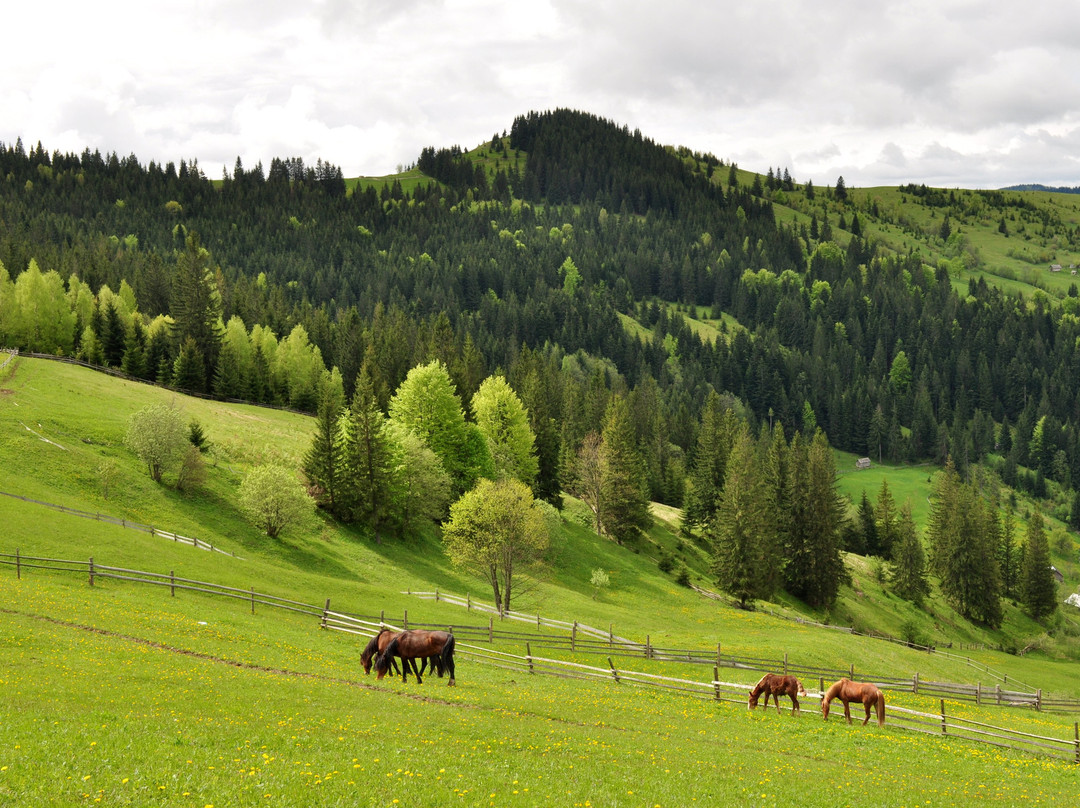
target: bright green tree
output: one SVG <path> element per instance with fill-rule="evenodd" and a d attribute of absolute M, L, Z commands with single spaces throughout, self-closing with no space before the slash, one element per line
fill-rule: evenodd
<path fill-rule="evenodd" d="M 535 438 L 529 423 L 528 414 L 518 396 L 502 376 L 490 376 L 482 382 L 471 402 L 473 417 L 483 436 L 494 465 L 496 479 L 510 478 L 517 479 L 531 486 L 538 472 L 538 462 L 535 450 Z"/>
<path fill-rule="evenodd" d="M 154 404 L 134 413 L 129 417 L 125 443 L 146 465 L 153 480 L 160 483 L 164 473 L 178 466 L 189 443 L 187 430 L 178 410 L 165 404 Z"/>
<path fill-rule="evenodd" d="M 498 481 L 482 480 L 450 507 L 450 519 L 443 526 L 443 539 L 450 560 L 456 566 L 472 569 L 484 577 L 492 589 L 494 600 L 501 615 L 509 612 L 515 587 L 515 576 L 521 569 L 538 560 L 549 542 L 549 535 L 543 512 L 527 486 L 516 479 L 506 478 Z"/>
<path fill-rule="evenodd" d="M 42 274 L 35 260 L 31 259 L 26 270 L 18 275 L 11 290 L 9 312 L 4 316 L 12 346 L 31 351 L 69 355 L 73 349 L 76 318 L 69 305 L 60 274 L 51 270 Z"/>
<path fill-rule="evenodd" d="M 313 500 L 308 496 L 292 471 L 276 465 L 262 465 L 255 467 L 246 475 L 239 488 L 239 500 L 241 507 L 251 520 L 271 538 L 276 538 L 285 528 L 302 520 L 314 507 Z"/>
<path fill-rule="evenodd" d="M 393 471 L 390 508 L 388 517 L 403 532 L 409 531 L 413 526 L 425 521 L 435 521 L 445 517 L 451 497 L 452 483 L 439 458 L 426 444 L 421 437 L 395 421 L 387 420 L 383 428 L 390 443 L 391 459 Z"/>

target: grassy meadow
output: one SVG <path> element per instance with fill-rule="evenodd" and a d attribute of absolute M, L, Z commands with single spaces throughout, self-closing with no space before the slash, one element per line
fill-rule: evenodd
<path fill-rule="evenodd" d="M 85 576 L 0 566 L 0 803 L 15 805 L 605 805 L 684 805 L 700 802 L 754 805 L 1056 804 L 1078 790 L 1080 768 L 973 743 L 911 733 L 891 724 L 865 727 L 821 721 L 809 699 L 800 717 L 659 691 L 514 673 L 460 658 L 456 689 L 433 677 L 422 685 L 362 676 L 359 637 L 320 630 L 319 620 L 229 599 L 105 579 L 89 587 Z M 211 542 L 241 557 L 232 558 L 0 496 L 0 552 L 81 560 L 213 582 L 352 612 L 437 623 L 486 624 L 488 618 L 406 593 L 434 589 L 490 599 L 480 579 L 448 567 L 435 531 L 383 542 L 315 515 L 271 541 L 245 522 L 236 506 L 235 489 L 250 466 L 272 460 L 296 466 L 313 430 L 313 419 L 292 413 L 195 399 L 58 363 L 21 358 L 0 377 L 0 491 L 135 520 Z M 1051 648 L 1022 657 L 986 650 L 963 650 L 981 669 L 950 657 L 744 611 L 699 596 L 656 568 L 662 552 L 686 565 L 694 581 L 708 587 L 707 555 L 696 541 L 678 536 L 676 510 L 656 507 L 657 526 L 633 548 L 597 540 L 583 505 L 570 499 L 543 566 L 529 577 L 517 609 L 601 627 L 656 646 L 702 648 L 804 664 L 946 681 L 991 683 L 987 668 L 1056 694 L 1080 697 L 1076 664 Z M 122 443 L 129 414 L 164 399 L 201 423 L 212 445 L 207 483 L 186 495 L 154 483 Z M 935 600 L 923 615 L 884 591 L 867 560 L 851 557 L 853 580 L 830 615 L 816 614 L 794 601 L 768 605 L 777 613 L 856 623 L 895 634 L 911 619 L 934 639 L 996 644 L 996 635 L 970 627 Z M 949 704 L 950 712 L 1038 734 L 1070 739 L 1078 716 Z M 624 660 L 620 666 L 709 682 L 707 666 Z M 886 471 L 898 502 L 928 476 L 924 469 Z M 1011 607 L 1002 637 L 1021 638 L 1042 632 Z M 933 699 L 889 693 L 890 704 L 933 711 Z M 753 684 L 761 673 L 721 668 L 721 680 Z M 611 587 L 596 594 L 589 580 L 597 567 L 609 572 Z M 567 658 L 603 667 L 604 659 L 580 654 Z M 881 478 L 860 477 L 875 495 Z M 495 649 L 520 654 L 524 649 L 508 643 Z"/>

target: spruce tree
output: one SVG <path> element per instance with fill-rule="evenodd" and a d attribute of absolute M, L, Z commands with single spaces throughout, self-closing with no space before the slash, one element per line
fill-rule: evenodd
<path fill-rule="evenodd" d="M 347 438 L 343 454 L 343 462 L 347 479 L 345 487 L 351 518 L 369 525 L 378 537 L 378 531 L 387 520 L 391 506 L 394 486 L 394 449 L 384 428 L 385 420 L 378 406 L 370 376 L 362 369 L 357 379 L 351 405 L 347 414 L 348 422 Z"/>
<path fill-rule="evenodd" d="M 874 510 L 874 515 L 877 532 L 879 555 L 886 560 L 893 558 L 894 546 L 897 540 L 898 522 L 896 506 L 889 489 L 887 479 L 883 478 Z"/>
<path fill-rule="evenodd" d="M 1037 505 L 1028 522 L 1024 549 L 1020 596 L 1025 609 L 1034 619 L 1040 620 L 1054 612 L 1057 607 L 1057 598 L 1056 585 L 1052 574 L 1049 546 L 1043 524 L 1043 514 Z"/>
<path fill-rule="evenodd" d="M 600 451 L 602 478 L 601 488 L 604 505 L 604 523 L 607 533 L 620 544 L 637 537 L 651 522 L 644 465 L 637 448 L 627 400 L 619 395 L 610 404 L 604 426 Z"/>
<path fill-rule="evenodd" d="M 339 420 L 344 403 L 340 391 L 330 384 L 324 382 L 320 385 L 316 421 L 316 430 L 309 448 L 303 459 L 303 471 L 307 479 L 309 490 L 318 505 L 341 517 L 341 489 L 343 474 L 341 451 L 341 435 Z M 220 357 L 224 361 L 230 351 L 224 349 Z"/>
<path fill-rule="evenodd" d="M 745 428 L 737 438 L 728 459 L 724 490 L 720 495 L 716 514 L 707 528 L 712 547 L 712 572 L 720 588 L 739 600 L 740 606 L 745 608 L 752 599 L 769 597 L 773 590 L 765 550 L 769 536 L 768 497 L 766 486 L 759 469 L 753 442 Z"/>
<path fill-rule="evenodd" d="M 901 509 L 897 527 L 897 539 L 893 555 L 893 563 L 890 570 L 890 581 L 894 592 L 900 597 L 918 604 L 930 591 L 929 581 L 927 577 L 925 552 L 911 513 L 910 503 L 905 502 Z"/>

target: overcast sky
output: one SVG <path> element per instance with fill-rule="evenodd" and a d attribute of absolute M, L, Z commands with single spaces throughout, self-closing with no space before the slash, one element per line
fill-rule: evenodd
<path fill-rule="evenodd" d="M 247 169 L 276 157 L 321 158 L 342 167 L 346 176 L 386 174 L 415 161 L 424 145 L 472 147 L 507 129 L 522 112 L 563 107 L 587 111 L 628 126 L 661 143 L 687 146 L 756 171 L 785 166 L 796 180 L 832 185 L 841 174 L 849 187 L 921 182 L 946 187 L 998 187 L 1023 182 L 1080 186 L 1080 4 L 1074 0 L 889 0 L 724 0 L 717 2 L 614 0 L 237 0 L 102 0 L 88 5 L 24 0 L 5 8 L 4 66 L 0 76 L 0 141 L 41 142 L 48 150 L 134 153 L 142 163 L 195 158 L 212 179 L 240 158 Z"/>

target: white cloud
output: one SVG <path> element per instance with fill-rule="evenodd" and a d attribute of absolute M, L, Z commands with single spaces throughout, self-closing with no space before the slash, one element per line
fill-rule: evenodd
<path fill-rule="evenodd" d="M 0 86 L 0 141 L 41 141 L 48 149 L 132 152 L 145 162 L 196 158 L 211 177 L 240 156 L 247 167 L 279 155 L 330 160 L 350 175 L 388 173 L 429 145 L 477 145 L 530 109 L 579 108 L 626 124 L 659 141 L 690 146 L 756 170 L 785 165 L 798 178 L 831 184 L 841 172 L 850 186 L 913 181 L 991 187 L 1025 180 L 1080 185 L 1078 154 L 1080 4 L 1067 0 L 1008 5 L 988 0 L 900 0 L 885 5 L 852 0 L 764 0 L 712 3 L 630 0 L 326 0 L 300 4 L 278 0 L 203 0 L 147 4 L 129 0 L 101 0 L 90 14 L 72 14 L 68 3 L 44 0 L 5 10 L 7 30 L 42 30 L 42 37 L 8 37 Z"/>

